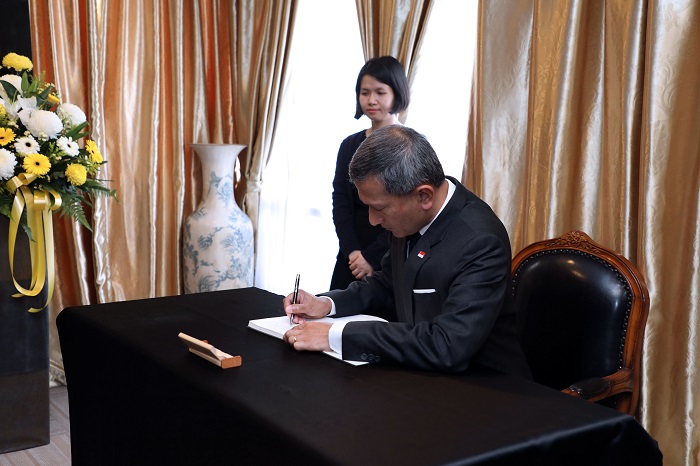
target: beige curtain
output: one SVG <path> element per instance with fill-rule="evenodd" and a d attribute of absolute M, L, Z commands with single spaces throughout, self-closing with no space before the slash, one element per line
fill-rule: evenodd
<path fill-rule="evenodd" d="M 245 212 L 252 220 L 256 238 L 260 200 L 260 191 L 263 180 L 264 170 L 269 158 L 274 139 L 274 133 L 278 116 L 278 105 L 286 80 L 285 70 L 287 66 L 290 41 L 296 8 L 296 0 L 279 1 L 275 0 L 250 0 L 238 3 L 232 23 L 235 24 L 230 39 L 232 44 L 242 44 L 233 51 L 233 73 L 232 82 L 236 104 L 233 115 L 236 132 L 244 137 L 248 148 L 244 154 L 245 180 L 243 206 Z"/>
<path fill-rule="evenodd" d="M 412 82 L 415 66 L 419 59 L 420 45 L 433 2 L 433 0 L 356 0 L 360 31 L 365 60 L 379 56 L 390 55 L 396 58 L 406 69 L 409 86 Z M 400 115 L 400 121 L 405 122 L 410 107 Z"/>
<path fill-rule="evenodd" d="M 691 0 L 483 0 L 480 6 L 478 45 L 464 183 L 486 199 L 504 221 L 511 235 L 514 252 L 532 242 L 579 228 L 627 257 L 642 270 L 650 290 L 651 304 L 644 350 L 642 399 L 639 420 L 658 441 L 667 465 L 700 465 L 700 366 L 698 362 L 700 319 L 700 247 L 700 85 L 700 4 Z"/>
<path fill-rule="evenodd" d="M 46 70 L 47 79 L 57 84 L 64 100 L 79 105 L 88 113 L 92 134 L 108 164 L 101 174 L 118 193 L 119 202 L 98 198 L 92 212 L 94 235 L 64 219 L 56 220 L 57 288 L 50 306 L 52 320 L 66 306 L 179 294 L 181 290 L 181 227 L 185 217 L 195 208 L 201 193 L 199 165 L 188 146 L 193 142 L 237 143 L 249 146 L 246 163 L 248 213 L 257 220 L 257 191 L 274 133 L 277 101 L 283 79 L 287 41 L 295 3 L 257 0 L 235 1 L 231 0 L 141 1 L 33 0 L 30 5 L 34 62 L 37 70 Z M 63 382 L 62 361 L 55 326 L 51 325 L 51 362 L 53 379 Z"/>
<path fill-rule="evenodd" d="M 357 9 L 364 55 L 366 60 L 383 55 L 392 55 L 402 63 L 406 69 L 410 69 L 417 51 L 432 4 L 432 0 L 356 0 Z"/>

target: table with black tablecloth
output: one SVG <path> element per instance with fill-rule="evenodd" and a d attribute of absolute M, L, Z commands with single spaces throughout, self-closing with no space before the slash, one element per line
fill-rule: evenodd
<path fill-rule="evenodd" d="M 281 341 L 246 327 L 250 319 L 282 315 L 282 297 L 256 288 L 233 290 L 67 308 L 58 315 L 57 322 L 68 387 L 73 465 L 142 464 L 270 464 L 427 465 L 452 464 L 477 465 L 659 465 L 662 457 L 655 442 L 634 418 L 563 394 L 529 381 L 479 368 L 455 375 L 376 365 L 353 366 L 320 353 L 297 352 Z M 205 340 L 225 352 L 243 357 L 241 367 L 223 369 L 188 352 L 177 336 L 181 332 Z"/>

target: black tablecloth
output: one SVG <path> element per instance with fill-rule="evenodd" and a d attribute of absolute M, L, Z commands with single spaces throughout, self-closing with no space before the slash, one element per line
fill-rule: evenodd
<path fill-rule="evenodd" d="M 661 465 L 661 456 L 656 443 L 633 417 L 568 396 L 526 380 L 475 368 L 457 376 L 376 365 L 352 366 L 319 353 L 298 353 L 281 341 L 247 328 L 249 319 L 282 315 L 282 297 L 254 288 L 68 308 L 61 312 L 57 321 L 68 387 L 73 465 L 140 464 L 285 464 L 420 465 L 454 464 L 475 465 Z M 180 331 L 207 341 L 229 354 L 242 356 L 243 366 L 224 370 L 188 352 L 177 336 Z"/>

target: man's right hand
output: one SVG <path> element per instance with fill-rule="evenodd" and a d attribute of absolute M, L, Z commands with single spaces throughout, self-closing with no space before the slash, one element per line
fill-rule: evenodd
<path fill-rule="evenodd" d="M 287 315 L 294 315 L 293 319 L 294 323 L 303 323 L 307 319 L 317 319 L 327 316 L 331 311 L 332 305 L 330 300 L 324 297 L 318 297 L 299 288 L 296 304 L 292 304 L 293 293 L 291 293 L 284 298 L 283 303 L 284 308 Z"/>

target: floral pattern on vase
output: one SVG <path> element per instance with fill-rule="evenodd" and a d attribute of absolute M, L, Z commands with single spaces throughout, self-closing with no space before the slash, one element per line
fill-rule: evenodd
<path fill-rule="evenodd" d="M 234 166 L 238 155 L 246 146 L 233 144 L 191 144 L 202 164 L 202 199 L 197 209 L 186 218 L 184 225 L 183 252 L 183 268 L 185 293 L 196 293 L 253 286 L 254 277 L 254 246 L 252 222 L 236 203 L 233 192 L 234 186 Z"/>

